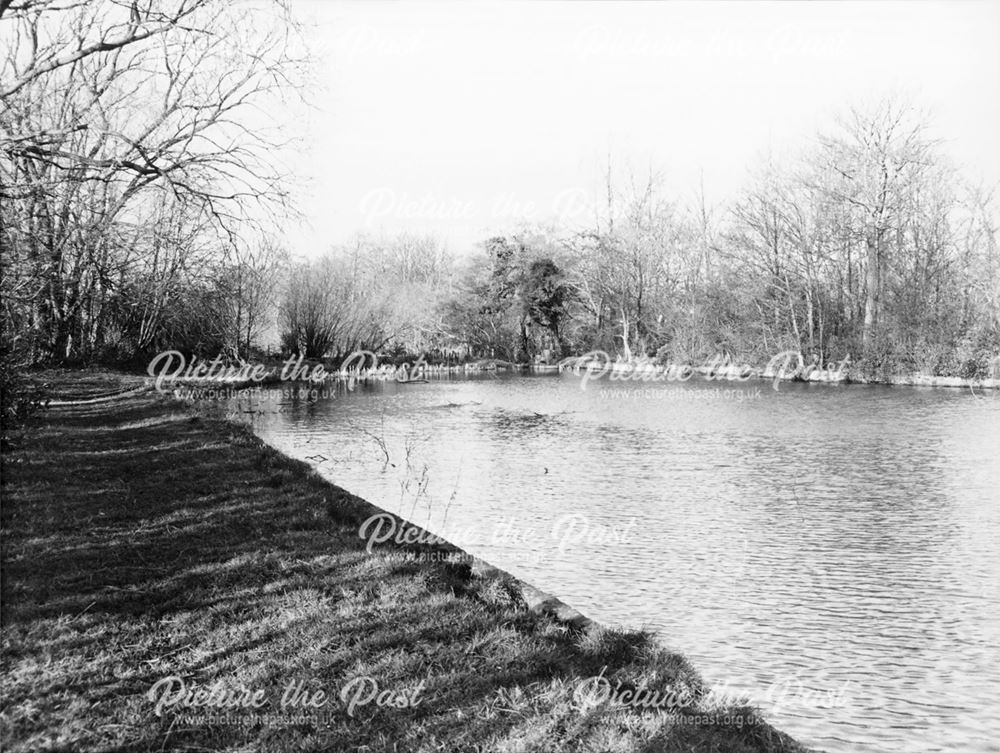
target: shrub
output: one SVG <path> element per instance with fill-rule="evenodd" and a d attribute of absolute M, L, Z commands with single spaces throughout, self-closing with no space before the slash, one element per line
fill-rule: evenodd
<path fill-rule="evenodd" d="M 10 346 L 5 343 L 0 348 L 0 444 L 4 449 L 8 446 L 10 433 L 21 427 L 28 417 L 44 405 L 46 398 L 46 386 L 25 377 L 22 365 Z"/>

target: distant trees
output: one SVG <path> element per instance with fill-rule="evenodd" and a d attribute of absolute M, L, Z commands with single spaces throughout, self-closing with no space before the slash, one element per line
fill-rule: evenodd
<path fill-rule="evenodd" d="M 646 356 L 671 361 L 703 361 L 721 353 L 744 362 L 764 363 L 777 352 L 793 350 L 822 366 L 851 354 L 854 367 L 877 378 L 914 370 L 935 374 L 982 375 L 1000 344 L 1000 260 L 996 240 L 996 209 L 991 192 L 967 186 L 938 152 L 926 119 L 905 103 L 889 100 L 869 109 L 853 109 L 811 149 L 785 162 L 766 161 L 729 206 L 706 207 L 702 192 L 686 203 L 666 196 L 655 173 L 618 191 L 608 170 L 606 210 L 597 211 L 592 227 L 572 232 L 527 232 L 489 239 L 461 280 L 458 294 L 448 305 L 447 326 L 455 340 L 464 339 L 473 353 L 526 361 L 548 345 L 565 354 L 599 348 L 630 359 Z"/>
<path fill-rule="evenodd" d="M 827 175 L 823 187 L 830 200 L 840 206 L 840 228 L 846 242 L 863 249 L 864 309 L 861 335 L 863 351 L 870 354 L 878 337 L 888 271 L 898 253 L 905 247 L 904 235 L 907 226 L 920 219 L 924 211 L 934 211 L 929 203 L 930 177 L 943 177 L 940 170 L 936 170 L 932 144 L 924 135 L 926 125 L 907 106 L 887 99 L 868 112 L 853 108 L 841 124 L 841 134 L 823 139 L 820 159 Z M 920 253 L 927 249 L 910 249 Z"/>
<path fill-rule="evenodd" d="M 609 170 L 606 182 L 607 211 L 597 216 L 592 227 L 566 240 L 575 259 L 571 267 L 575 273 L 573 282 L 584 310 L 582 328 L 593 347 L 621 352 L 624 358 L 651 353 L 662 347 L 686 352 L 689 348 L 684 341 L 702 327 L 695 322 L 697 311 L 689 297 L 701 291 L 710 261 L 708 211 L 699 215 L 665 195 L 660 177 L 651 172 L 640 182 L 632 178 L 623 190 L 616 190 Z"/>
<path fill-rule="evenodd" d="M 393 239 L 356 238 L 352 245 L 335 248 L 317 260 L 300 262 L 293 265 L 280 301 L 281 345 L 286 352 L 302 354 L 310 358 L 340 360 L 355 350 L 381 351 L 390 345 L 411 352 L 437 347 L 442 333 L 440 302 L 450 294 L 451 259 L 434 238 L 403 235 Z"/>
<path fill-rule="evenodd" d="M 563 270 L 550 257 L 542 257 L 530 262 L 524 272 L 521 284 L 520 295 L 526 318 L 531 324 L 548 330 L 557 356 L 563 350 L 562 324 L 567 317 L 574 293 Z"/>
<path fill-rule="evenodd" d="M 570 346 L 566 338 L 566 326 L 576 301 L 576 290 L 573 280 L 554 255 L 560 252 L 544 235 L 525 232 L 514 236 L 489 238 L 483 245 L 483 257 L 474 257 L 460 285 L 458 295 L 447 304 L 446 328 L 453 342 L 466 341 L 474 353 L 515 361 L 528 361 L 548 350 L 550 359 L 557 358 Z"/>
<path fill-rule="evenodd" d="M 733 206 L 725 244 L 726 261 L 735 271 L 733 277 L 748 289 L 746 296 L 753 304 L 746 318 L 757 325 L 752 328 L 763 350 L 776 352 L 791 348 L 823 357 L 835 322 L 831 321 L 826 275 L 834 270 L 829 248 L 823 244 L 830 228 L 824 226 L 829 208 L 820 193 L 801 172 L 769 164 L 755 176 L 752 184 Z"/>
<path fill-rule="evenodd" d="M 388 341 L 382 309 L 383 302 L 365 294 L 364 281 L 359 281 L 349 259 L 329 256 L 318 261 L 297 266 L 291 271 L 286 292 L 281 307 L 282 346 L 287 351 L 315 359 L 331 356 L 340 357 L 357 349 L 378 350 Z"/>
<path fill-rule="evenodd" d="M 927 123 L 911 108 L 889 100 L 870 110 L 851 110 L 834 135 L 821 137 L 818 146 L 796 159 L 763 165 L 716 225 L 706 230 L 705 213 L 688 210 L 673 214 L 673 253 L 660 256 L 684 282 L 660 294 L 659 315 L 674 326 L 660 327 L 656 335 L 663 358 L 705 358 L 716 352 L 738 353 L 749 360 L 765 359 L 769 354 L 790 348 L 814 357 L 820 363 L 852 353 L 857 367 L 876 375 L 919 370 L 934 373 L 981 373 L 990 353 L 1000 342 L 995 295 L 985 292 L 996 289 L 996 214 L 978 200 L 988 194 L 970 190 L 937 152 L 935 143 L 926 137 Z M 692 264 L 706 252 L 709 264 Z"/>
<path fill-rule="evenodd" d="M 4 358 L 19 363 L 134 358 L 165 347 L 247 359 L 271 332 L 286 352 L 335 359 L 358 349 L 449 358 L 484 355 L 522 362 L 600 348 L 632 358 L 692 361 L 722 353 L 757 363 L 791 348 L 822 364 L 853 354 L 855 366 L 879 376 L 902 371 L 980 375 L 1000 343 L 1000 272 L 995 203 L 991 190 L 967 186 L 939 154 L 924 117 L 898 99 L 851 110 L 800 157 L 763 165 L 730 204 L 707 207 L 703 188 L 689 202 L 667 195 L 656 173 L 623 181 L 608 168 L 603 200 L 589 227 L 532 229 L 491 238 L 461 268 L 438 240 L 420 235 L 357 238 L 311 261 L 293 261 L 268 230 L 287 205 L 287 186 L 276 158 L 284 140 L 262 112 L 296 92 L 301 68 L 294 25 L 281 1 L 238 5 L 220 0 L 62 2 L 58 0 L 0 0 L 0 277 Z"/>
<path fill-rule="evenodd" d="M 239 244 L 229 249 L 220 266 L 222 300 L 226 303 L 222 319 L 232 330 L 225 338 L 233 356 L 248 357 L 254 346 L 268 329 L 271 322 L 271 315 L 279 301 L 279 290 L 289 262 L 287 250 L 276 243 L 273 239 L 263 236 L 253 244 Z"/>

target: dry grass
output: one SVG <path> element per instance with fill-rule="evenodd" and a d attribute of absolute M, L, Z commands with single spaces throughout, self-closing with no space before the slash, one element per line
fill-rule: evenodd
<path fill-rule="evenodd" d="M 240 428 L 190 413 L 182 406 L 153 394 L 98 404 L 48 409 L 3 458 L 3 687 L 0 703 L 3 748 L 13 751 L 308 750 L 433 751 L 801 751 L 793 741 L 763 723 L 743 726 L 720 718 L 709 724 L 688 724 L 705 688 L 686 660 L 663 649 L 648 635 L 591 628 L 582 632 L 526 609 L 510 584 L 473 577 L 464 564 L 407 560 L 397 549 L 366 553 L 356 525 L 373 508 L 313 475 L 307 466 L 280 456 Z M 154 683 L 173 674 L 192 684 L 265 690 L 270 718 L 242 716 L 243 725 L 189 717 L 200 710 L 166 709 L 158 717 L 147 694 Z M 606 703 L 582 709 L 574 693 L 583 679 L 602 673 L 613 684 L 689 691 L 692 707 L 667 711 L 622 708 Z M 339 692 L 358 677 L 371 677 L 381 690 L 419 692 L 420 704 L 402 708 L 364 704 L 349 714 Z M 277 702 L 290 680 L 330 694 L 326 705 L 310 714 L 281 711 Z M 116 378 L 91 374 L 75 387 L 68 375 L 53 375 L 63 398 L 115 390 Z"/>

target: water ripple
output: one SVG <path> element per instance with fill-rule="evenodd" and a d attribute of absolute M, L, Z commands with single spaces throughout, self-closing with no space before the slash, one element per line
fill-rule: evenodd
<path fill-rule="evenodd" d="M 993 706 L 1000 695 L 1000 564 L 1000 400 L 984 400 L 956 391 L 788 384 L 746 402 L 695 399 L 718 385 L 687 383 L 668 399 L 607 397 L 596 384 L 583 391 L 571 379 L 553 377 L 433 381 L 418 385 L 372 384 L 311 403 L 282 397 L 282 412 L 266 410 L 253 420 L 260 435 L 299 458 L 321 453 L 330 460 L 319 468 L 347 489 L 410 518 L 608 623 L 657 629 L 667 644 L 688 655 L 715 687 L 748 693 L 774 723 L 809 744 L 832 751 L 995 750 L 1000 728 Z M 426 466 L 428 485 L 415 495 L 407 478 Z M 380 442 L 394 461 L 388 467 Z"/>

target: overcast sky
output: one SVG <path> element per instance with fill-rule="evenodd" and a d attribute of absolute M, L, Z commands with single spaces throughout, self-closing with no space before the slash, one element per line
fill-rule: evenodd
<path fill-rule="evenodd" d="M 557 212 L 572 222 L 598 194 L 600 175 L 610 153 L 618 168 L 642 174 L 652 165 L 679 197 L 694 196 L 703 175 L 707 198 L 720 203 L 733 195 L 768 149 L 777 157 L 797 149 L 847 107 L 890 92 L 903 92 L 931 112 L 947 153 L 973 177 L 1000 182 L 1000 2 L 567 3 L 374 3 L 294 0 L 299 14 L 310 26 L 322 90 L 314 99 L 316 108 L 301 120 L 309 134 L 294 169 L 310 183 L 300 206 L 308 224 L 288 234 L 294 252 L 312 255 L 359 232 L 434 232 L 460 253 L 492 233 L 514 230 L 520 220 L 545 221 Z"/>

